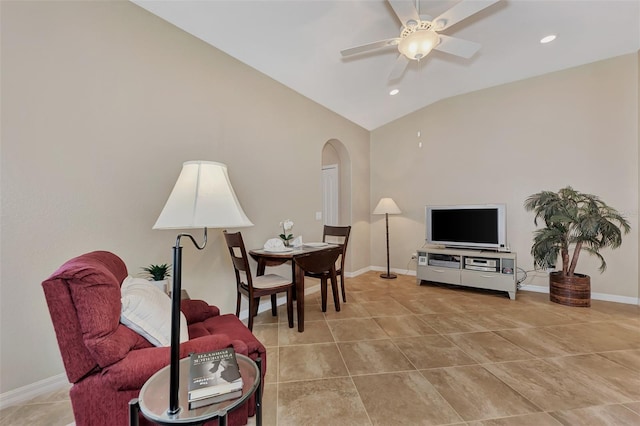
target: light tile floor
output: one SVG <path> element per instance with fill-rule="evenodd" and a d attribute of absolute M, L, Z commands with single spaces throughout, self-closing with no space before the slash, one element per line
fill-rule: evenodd
<path fill-rule="evenodd" d="M 591 308 L 573 308 L 550 303 L 547 295 L 522 291 L 513 302 L 505 294 L 429 284 L 417 285 L 414 277 L 402 276 L 395 280 L 382 280 L 374 271 L 346 280 L 348 301 L 338 313 L 329 302 L 326 314 L 320 311 L 319 294 L 307 296 L 305 333 L 287 328 L 285 311 L 281 309 L 278 317 L 272 317 L 270 311 L 258 315 L 253 332 L 267 346 L 269 366 L 265 382 L 264 425 L 466 425 L 470 426 L 617 425 L 640 425 L 640 307 L 593 300 Z M 66 392 L 60 391 L 1 411 L 1 425 L 66 425 L 73 420 Z"/>

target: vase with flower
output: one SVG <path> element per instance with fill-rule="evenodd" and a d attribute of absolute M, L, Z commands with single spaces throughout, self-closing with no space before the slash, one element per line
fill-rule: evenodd
<path fill-rule="evenodd" d="M 289 219 L 287 219 L 281 222 L 280 223 L 280 227 L 281 227 L 283 231 L 279 236 L 283 241 L 283 242 L 286 247 L 290 247 L 293 238 L 293 234 L 291 233 L 292 227 L 293 229 L 294 223 Z"/>

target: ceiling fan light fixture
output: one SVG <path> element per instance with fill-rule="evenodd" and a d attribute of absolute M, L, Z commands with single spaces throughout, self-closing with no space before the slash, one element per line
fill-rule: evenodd
<path fill-rule="evenodd" d="M 419 60 L 426 56 L 439 42 L 439 38 L 436 32 L 431 30 L 417 30 L 412 32 L 401 40 L 398 46 L 398 50 L 409 59 L 414 60 Z"/>

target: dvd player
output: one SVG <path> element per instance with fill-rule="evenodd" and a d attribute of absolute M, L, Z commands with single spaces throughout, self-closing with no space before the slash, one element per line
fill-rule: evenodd
<path fill-rule="evenodd" d="M 459 269 L 460 267 L 460 262 L 434 259 L 429 259 L 428 264 L 432 266 L 438 266 L 442 267 Z"/>
<path fill-rule="evenodd" d="M 465 260 L 465 265 L 472 266 L 488 267 L 492 267 L 495 271 L 498 262 L 497 259 L 480 258 L 472 257 L 466 257 Z"/>
<path fill-rule="evenodd" d="M 489 272 L 495 272 L 497 271 L 496 267 L 482 266 L 470 265 L 466 264 L 468 265 L 465 265 L 465 269 L 480 271 Z"/>

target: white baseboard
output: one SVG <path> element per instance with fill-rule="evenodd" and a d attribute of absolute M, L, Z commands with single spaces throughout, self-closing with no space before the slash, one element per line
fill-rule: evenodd
<path fill-rule="evenodd" d="M 523 285 L 518 289 L 521 290 L 530 291 L 534 292 L 543 293 L 548 293 L 549 291 L 548 287 L 531 285 Z"/>
<path fill-rule="evenodd" d="M 345 277 L 348 278 L 353 278 L 370 271 L 371 270 L 372 270 L 370 266 L 368 267 L 366 267 L 353 272 L 349 272 L 345 271 Z"/>
<path fill-rule="evenodd" d="M 404 269 L 390 268 L 390 272 L 396 274 L 403 275 L 416 276 L 416 271 L 407 269 Z M 375 266 L 371 266 L 367 269 L 370 270 L 384 272 L 386 272 L 388 268 L 384 267 Z"/>
<path fill-rule="evenodd" d="M 67 387 L 69 384 L 66 374 L 62 373 L 52 377 L 44 379 L 34 383 L 0 394 L 0 410 L 11 406 L 27 402 L 32 399 Z"/>
<path fill-rule="evenodd" d="M 614 295 L 603 293 L 597 293 L 591 292 L 591 299 L 598 300 L 614 302 L 619 303 L 636 305 L 640 304 L 640 298 L 637 298 L 625 296 Z M 519 289 L 522 290 L 548 294 L 550 289 L 546 286 L 524 285 Z"/>

